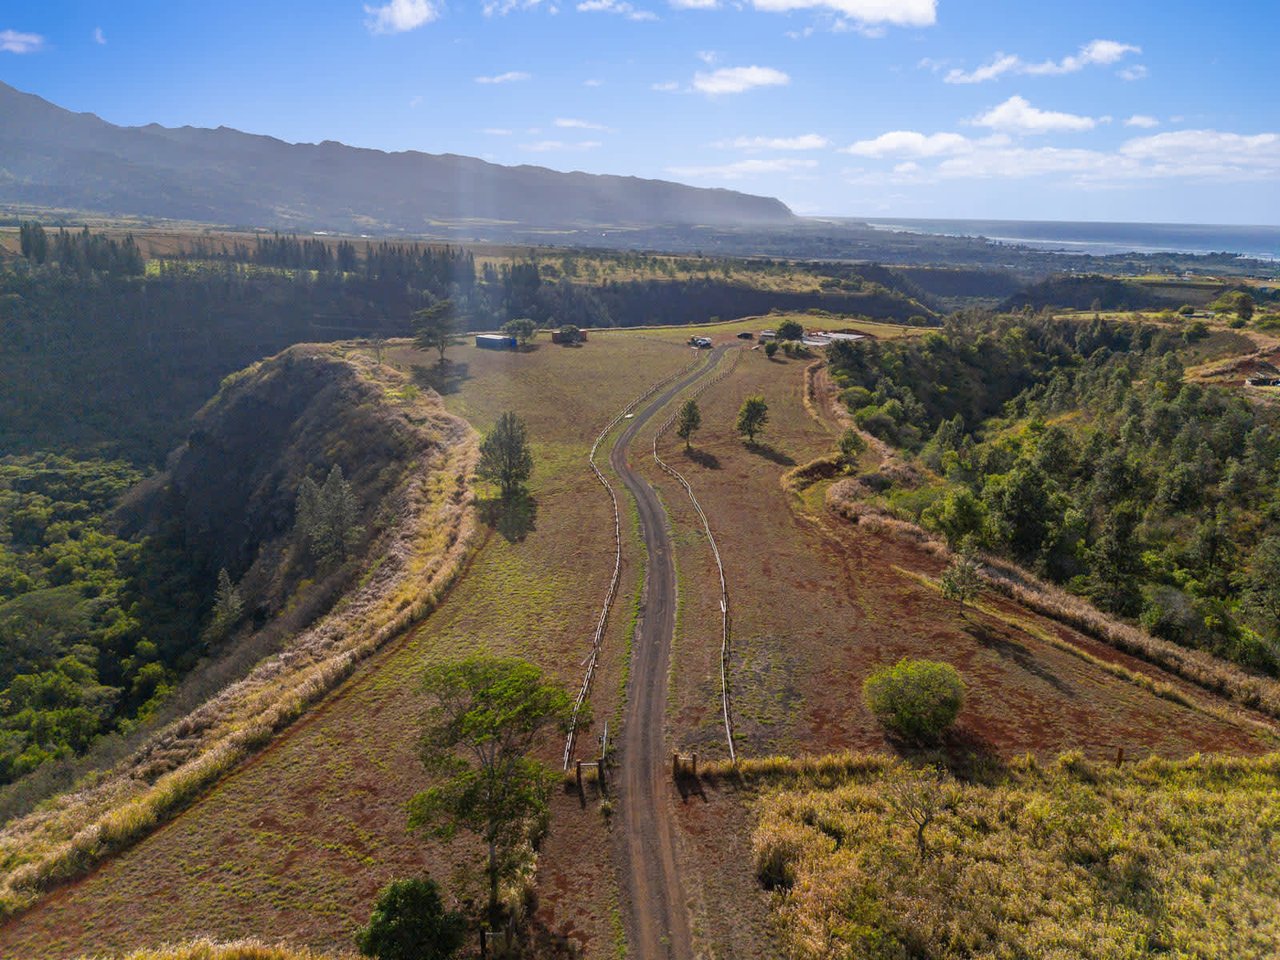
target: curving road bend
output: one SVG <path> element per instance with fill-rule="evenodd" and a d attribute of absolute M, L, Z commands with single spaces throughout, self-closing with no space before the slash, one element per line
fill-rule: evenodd
<path fill-rule="evenodd" d="M 626 461 L 630 443 L 650 419 L 681 393 L 712 372 L 730 345 L 715 347 L 706 363 L 655 397 L 628 423 L 611 452 L 610 463 L 636 501 L 647 557 L 644 590 L 639 623 L 632 641 L 632 657 L 624 718 L 620 791 L 622 838 L 622 884 L 628 903 L 627 929 L 631 955 L 646 960 L 693 960 L 694 955 L 685 895 L 678 872 L 673 827 L 669 813 L 669 763 L 664 734 L 671 643 L 675 627 L 676 581 L 673 552 L 666 514 L 654 489 Z"/>

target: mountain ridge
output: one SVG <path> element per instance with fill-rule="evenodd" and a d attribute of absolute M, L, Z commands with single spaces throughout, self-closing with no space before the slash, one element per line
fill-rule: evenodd
<path fill-rule="evenodd" d="M 0 82 L 0 202 L 245 226 L 418 234 L 438 224 L 486 220 L 532 226 L 699 224 L 705 225 L 786 224 L 797 219 L 781 201 L 719 188 L 703 188 L 631 176 L 562 172 L 531 164 L 505 166 L 455 153 L 391 152 L 328 141 L 296 143 L 226 127 L 117 126 L 91 113 L 76 113 Z"/>

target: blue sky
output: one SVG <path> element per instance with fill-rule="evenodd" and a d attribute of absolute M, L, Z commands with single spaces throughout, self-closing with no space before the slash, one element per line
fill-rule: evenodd
<path fill-rule="evenodd" d="M 800 213 L 829 215 L 1280 223 L 1279 1 L 1271 0 L 1095 2 L 932 0 L 222 0 L 217 3 L 164 0 L 0 0 L 0 80 L 118 124 L 225 125 L 294 141 L 334 140 L 374 148 L 474 155 L 497 162 L 663 178 L 778 196 Z"/>

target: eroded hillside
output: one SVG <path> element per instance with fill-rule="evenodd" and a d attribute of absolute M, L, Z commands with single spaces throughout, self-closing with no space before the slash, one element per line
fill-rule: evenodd
<path fill-rule="evenodd" d="M 475 456 L 474 433 L 466 422 L 446 412 L 434 392 L 421 390 L 395 370 L 333 348 L 300 346 L 254 366 L 228 381 L 197 418 L 190 440 L 170 458 L 169 469 L 136 492 L 126 508 L 129 523 L 191 556 L 195 569 L 229 569 L 241 595 L 240 619 L 230 624 L 222 647 L 210 646 L 208 636 L 188 638 L 194 655 L 203 655 L 175 702 L 195 709 L 149 736 L 126 760 L 5 828 L 0 835 L 0 912 L 19 912 L 56 883 L 75 876 L 163 822 L 349 674 L 356 663 L 432 608 L 458 568 L 471 543 L 472 512 L 467 483 Z M 295 501 L 306 479 L 322 480 L 341 468 L 349 501 L 342 550 L 318 558 L 295 528 Z M 238 679 L 224 660 L 249 661 L 270 653 Z M 209 687 L 220 679 L 235 679 L 211 694 Z"/>

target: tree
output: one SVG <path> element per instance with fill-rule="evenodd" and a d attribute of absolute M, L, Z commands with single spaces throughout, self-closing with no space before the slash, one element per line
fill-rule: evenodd
<path fill-rule="evenodd" d="M 213 613 L 205 635 L 208 640 L 215 643 L 226 638 L 240 618 L 243 608 L 243 602 L 236 585 L 232 581 L 227 570 L 223 568 L 219 571 L 217 588 L 213 608 Z"/>
<path fill-rule="evenodd" d="M 954 547 L 967 537 L 978 535 L 986 522 L 987 514 L 986 507 L 967 486 L 958 486 L 949 490 L 946 495 L 925 509 L 922 516 L 928 526 L 942 533 L 950 546 Z"/>
<path fill-rule="evenodd" d="M 357 522 L 359 513 L 355 496 L 339 465 L 334 465 L 322 487 L 309 477 L 305 478 L 299 489 L 296 509 L 297 517 L 296 526 L 313 561 L 322 567 L 337 562 L 345 562 L 358 542 L 363 531 Z"/>
<path fill-rule="evenodd" d="M 982 583 L 977 560 L 972 551 L 966 549 L 955 555 L 941 577 L 941 584 L 944 597 L 958 602 L 962 612 L 967 604 L 975 600 L 981 591 Z"/>
<path fill-rule="evenodd" d="M 424 350 L 438 350 L 440 364 L 445 363 L 445 350 L 456 343 L 456 336 L 460 328 L 460 318 L 453 301 L 445 298 L 427 308 L 415 312 L 412 316 L 412 321 L 415 332 L 415 345 Z"/>
<path fill-rule="evenodd" d="M 684 403 L 677 414 L 676 429 L 677 435 L 686 442 L 686 451 L 690 446 L 690 437 L 701 427 L 701 417 L 700 410 L 694 398 L 690 397 Z"/>
<path fill-rule="evenodd" d="M 1248 293 L 1240 292 L 1236 299 L 1234 309 L 1239 319 L 1247 323 L 1252 319 L 1255 309 L 1255 302 L 1252 296 Z"/>
<path fill-rule="evenodd" d="M 501 326 L 501 331 L 507 335 L 516 337 L 520 345 L 526 345 L 536 336 L 537 326 L 533 320 L 528 318 L 516 318 L 509 321 Z"/>
<path fill-rule="evenodd" d="M 785 320 L 779 324 L 776 330 L 777 339 L 783 341 L 789 341 L 802 340 L 804 333 L 804 328 L 800 322 L 793 320 Z"/>
<path fill-rule="evenodd" d="M 764 345 L 764 351 L 767 358 L 772 359 L 777 353 L 779 348 L 777 340 L 767 340 Z"/>
<path fill-rule="evenodd" d="M 1273 536 L 1262 540 L 1252 554 L 1245 582 L 1245 589 L 1242 599 L 1242 606 L 1259 632 L 1273 639 L 1280 637 L 1280 537 Z"/>
<path fill-rule="evenodd" d="M 513 412 L 508 411 L 502 414 L 493 428 L 484 438 L 481 444 L 477 475 L 483 479 L 499 483 L 504 500 L 510 498 L 531 475 L 533 462 L 527 439 L 527 430 L 523 421 Z"/>
<path fill-rule="evenodd" d="M 580 328 L 573 324 L 563 324 L 559 329 L 559 333 L 562 343 L 578 343 L 582 338 L 582 334 Z"/>
<path fill-rule="evenodd" d="M 38 264 L 43 264 L 47 258 L 48 252 L 48 237 L 41 224 L 33 221 L 22 222 L 20 229 L 20 249 L 23 257 Z"/>
<path fill-rule="evenodd" d="M 768 405 L 762 395 L 754 395 L 746 398 L 741 406 L 738 416 L 736 426 L 738 433 L 747 437 L 748 443 L 754 445 L 756 434 L 761 432 L 768 420 Z"/>
<path fill-rule="evenodd" d="M 528 755 L 544 731 L 567 729 L 574 705 L 572 697 L 559 685 L 544 680 L 539 669 L 526 661 L 477 655 L 460 661 L 432 666 L 427 672 L 423 686 L 433 701 L 422 743 L 422 761 L 439 782 L 413 797 L 410 806 L 410 826 L 447 841 L 462 829 L 479 835 L 487 850 L 488 914 L 491 925 L 500 923 L 499 885 L 519 868 L 520 856 L 530 836 L 529 825 L 545 812 L 553 771 Z"/>
<path fill-rule="evenodd" d="M 465 937 L 465 918 L 459 913 L 446 910 L 435 882 L 431 878 L 394 880 L 380 892 L 368 924 L 358 931 L 355 938 L 357 948 L 362 955 L 380 960 L 449 960 L 462 945 Z"/>
<path fill-rule="evenodd" d="M 894 665 L 876 670 L 863 683 L 864 702 L 881 723 L 894 732 L 918 743 L 936 741 L 954 722 L 964 702 L 965 686 L 957 670 L 951 664 L 921 659 L 915 660 L 904 658 Z"/>
<path fill-rule="evenodd" d="M 838 448 L 841 460 L 847 465 L 853 464 L 866 448 L 866 442 L 860 433 L 855 428 L 849 427 L 841 435 L 838 442 Z"/>

